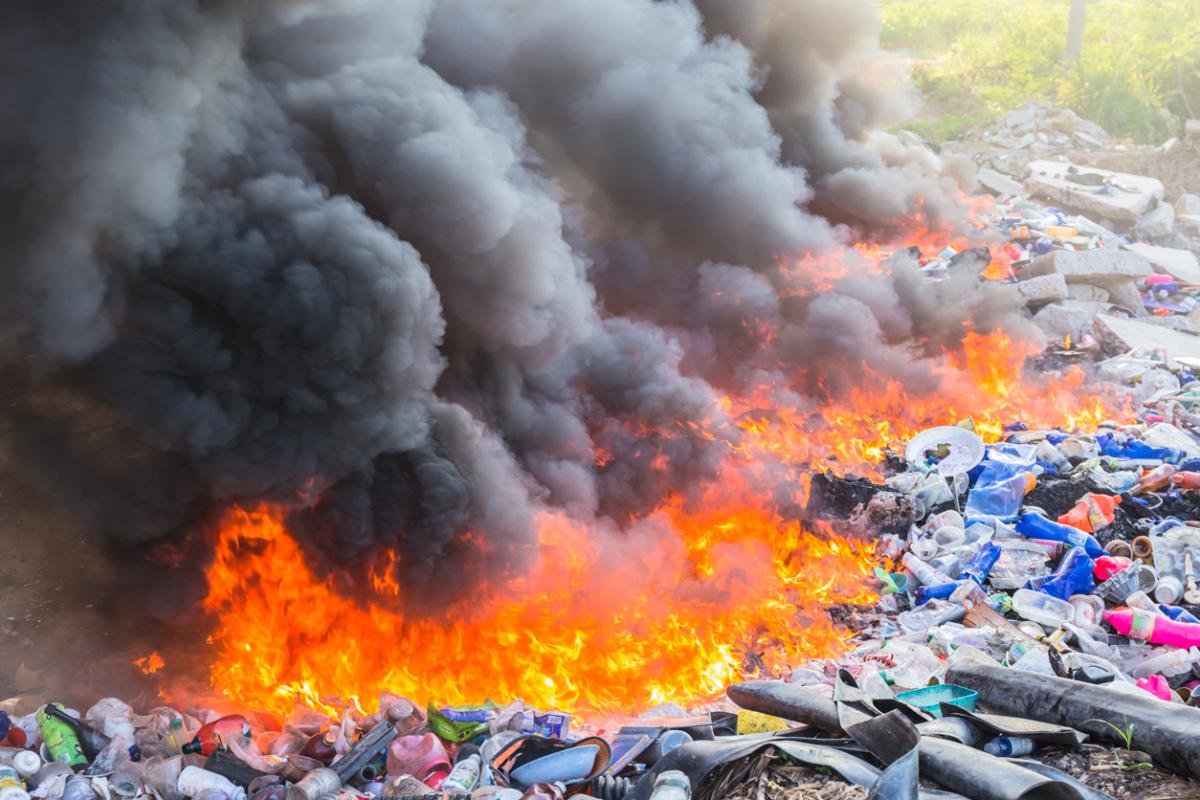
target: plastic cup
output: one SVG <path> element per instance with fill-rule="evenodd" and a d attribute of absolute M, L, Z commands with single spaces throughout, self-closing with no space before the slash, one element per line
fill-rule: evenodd
<path fill-rule="evenodd" d="M 1114 575 L 1096 587 L 1095 594 L 1109 604 L 1114 606 L 1122 604 L 1129 595 L 1140 589 L 1139 567 L 1131 567 Z"/>

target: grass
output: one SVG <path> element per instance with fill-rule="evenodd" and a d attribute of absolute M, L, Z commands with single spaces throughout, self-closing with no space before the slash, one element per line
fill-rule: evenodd
<path fill-rule="evenodd" d="M 1090 0 L 1081 63 L 1065 67 L 1063 57 L 1069 0 L 880 0 L 883 44 L 890 49 L 909 51 L 918 61 L 913 77 L 933 108 L 952 108 L 952 113 L 936 113 L 919 122 L 933 138 L 953 136 L 987 118 L 1022 106 L 1033 98 L 1053 101 L 1103 125 L 1112 134 L 1145 143 L 1159 143 L 1179 131 L 1182 120 L 1200 113 L 1200 3 L 1195 0 Z"/>

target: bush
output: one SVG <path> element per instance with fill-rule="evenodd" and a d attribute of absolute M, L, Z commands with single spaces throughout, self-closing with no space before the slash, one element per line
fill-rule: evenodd
<path fill-rule="evenodd" d="M 1200 104 L 1200 3 L 1195 0 L 1093 0 L 1089 4 L 1081 64 L 1064 69 L 1063 57 L 1069 0 L 881 0 L 884 47 L 908 50 L 916 60 L 913 77 L 935 105 L 949 103 L 961 114 L 963 105 L 997 115 L 1037 98 L 1059 103 L 1096 122 L 1114 134 L 1154 144 L 1177 132 L 1179 118 L 1195 117 Z"/>

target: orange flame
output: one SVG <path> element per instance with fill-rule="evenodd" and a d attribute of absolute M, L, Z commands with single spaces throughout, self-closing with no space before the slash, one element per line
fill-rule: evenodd
<path fill-rule="evenodd" d="M 520 698 L 537 706 L 585 713 L 631 711 L 670 701 L 692 704 L 717 696 L 728 683 L 750 676 L 778 676 L 804 660 L 844 653 L 852 632 L 835 626 L 825 612 L 830 604 L 874 602 L 872 544 L 840 537 L 825 525 L 805 526 L 778 509 L 806 504 L 811 470 L 831 468 L 880 478 L 883 458 L 921 429 L 969 418 L 984 440 L 999 440 L 1005 424 L 1020 420 L 1035 428 L 1091 429 L 1103 419 L 1129 417 L 1128 403 L 1089 392 L 1081 369 L 1051 376 L 1028 376 L 1023 367 L 1034 349 L 1001 333 L 970 333 L 959 350 L 924 359 L 932 379 L 926 391 L 915 392 L 894 378 L 864 369 L 856 387 L 819 405 L 799 406 L 786 387 L 766 386 L 721 401 L 734 429 L 699 432 L 728 448 L 717 479 L 683 497 L 669 497 L 656 512 L 623 531 L 583 524 L 558 511 L 542 511 L 537 519 L 538 558 L 527 575 L 491 590 L 450 622 L 408 617 L 384 605 L 382 599 L 402 593 L 385 564 L 365 576 L 377 600 L 351 600 L 311 570 L 276 508 L 231 509 L 220 523 L 205 608 L 214 617 L 212 683 L 231 702 L 287 713 L 295 703 L 330 710 L 389 690 L 421 702 L 466 703 Z M 806 293 L 830 285 L 845 273 L 878 270 L 880 248 L 866 244 L 835 258 L 808 257 L 784 269 L 784 292 Z M 966 241 L 916 223 L 898 246 L 968 246 Z M 596 455 L 601 466 L 614 457 L 604 451 Z M 464 597 L 478 588 L 463 585 Z"/>
<path fill-rule="evenodd" d="M 152 651 L 149 655 L 135 660 L 132 662 L 142 673 L 147 675 L 154 674 L 165 666 L 165 661 L 157 651 Z"/>

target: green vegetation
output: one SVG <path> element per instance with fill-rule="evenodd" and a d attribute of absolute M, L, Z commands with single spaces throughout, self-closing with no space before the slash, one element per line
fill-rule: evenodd
<path fill-rule="evenodd" d="M 1145 143 L 1158 143 L 1179 132 L 1179 120 L 1200 115 L 1200 0 L 1090 0 L 1080 65 L 1064 68 L 1064 52 L 1069 0 L 880 0 L 883 19 L 883 46 L 908 52 L 916 62 L 913 76 L 935 114 L 916 126 L 922 135 L 944 138 L 958 134 L 977 123 L 1037 99 L 1053 101 L 1103 125 L 1110 133 Z"/>

